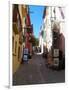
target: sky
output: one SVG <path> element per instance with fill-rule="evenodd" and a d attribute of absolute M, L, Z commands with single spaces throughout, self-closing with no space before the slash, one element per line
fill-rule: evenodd
<path fill-rule="evenodd" d="M 29 6 L 30 12 L 31 25 L 32 23 L 33 25 L 33 32 L 35 37 L 38 38 L 39 36 L 40 28 L 42 24 L 43 20 L 43 16 L 44 6 L 39 6 L 31 5 Z"/>

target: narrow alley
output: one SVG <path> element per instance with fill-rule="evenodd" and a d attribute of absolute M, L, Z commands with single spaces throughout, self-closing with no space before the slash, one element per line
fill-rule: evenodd
<path fill-rule="evenodd" d="M 65 82 L 65 73 L 64 75 L 65 71 L 64 70 L 58 71 L 47 68 L 45 64 L 45 61 L 42 57 L 42 55 L 37 55 L 35 54 L 32 59 L 30 59 L 28 63 L 22 64 L 20 66 L 16 73 L 14 74 L 13 79 L 13 85 L 22 85 L 37 84 L 52 83 L 60 83 Z"/>
<path fill-rule="evenodd" d="M 13 8 L 12 11 L 13 16 L 12 21 L 12 79 L 13 77 L 12 84 L 15 85 L 23 85 L 40 84 L 57 83 L 64 83 L 65 81 L 65 32 L 64 26 L 65 22 L 64 7 L 47 6 L 33 5 L 14 4 L 13 3 L 12 7 Z"/>

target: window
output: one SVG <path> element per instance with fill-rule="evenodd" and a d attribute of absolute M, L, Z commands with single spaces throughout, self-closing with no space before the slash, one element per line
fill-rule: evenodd
<path fill-rule="evenodd" d="M 44 22 L 43 29 L 44 31 L 45 28 L 45 24 Z"/>
<path fill-rule="evenodd" d="M 14 51 L 14 35 L 12 38 L 12 48 Z"/>
<path fill-rule="evenodd" d="M 16 54 L 17 46 L 17 41 L 15 41 L 15 52 Z"/>
<path fill-rule="evenodd" d="M 18 47 L 18 60 L 20 57 L 20 47 Z"/>

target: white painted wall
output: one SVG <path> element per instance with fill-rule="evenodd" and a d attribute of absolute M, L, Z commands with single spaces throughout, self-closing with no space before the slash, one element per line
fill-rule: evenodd
<path fill-rule="evenodd" d="M 44 23 L 47 23 L 45 25 L 46 29 L 45 27 L 47 35 L 46 42 L 47 40 L 47 45 L 48 49 L 51 47 L 52 43 L 52 35 L 51 31 L 52 33 L 51 28 L 51 20 L 55 20 L 54 17 L 56 17 L 56 21 L 59 22 L 60 22 L 60 33 L 63 33 L 64 37 L 65 35 L 64 28 L 65 30 L 64 26 L 65 22 L 64 24 L 64 19 L 62 17 L 60 9 L 57 7 L 49 7 L 47 9 L 48 13 L 49 14 L 45 16 Z M 64 13 L 64 8 L 61 8 L 63 13 Z M 55 15 L 54 12 L 54 8 L 55 8 Z"/>
<path fill-rule="evenodd" d="M 43 53 L 43 39 L 41 35 L 39 37 L 39 47 L 41 47 L 41 53 Z"/>
<path fill-rule="evenodd" d="M 47 43 L 47 46 L 48 50 L 51 48 L 52 44 L 52 37 L 51 24 L 52 26 L 51 20 L 55 20 L 54 17 L 56 17 L 56 21 L 59 22 L 60 22 L 60 33 L 63 33 L 64 37 L 65 35 L 64 28 L 65 30 L 64 25 L 64 19 L 63 19 L 60 11 L 58 7 L 52 7 L 48 7 L 47 9 L 48 13 L 45 17 L 43 21 L 43 26 L 42 24 L 41 30 L 47 31 L 46 32 L 46 41 L 45 43 L 42 37 L 41 36 L 39 42 L 40 44 L 38 44 L 42 46 L 42 53 L 43 51 L 43 44 Z M 63 12 L 64 14 L 64 8 L 62 8 Z M 54 12 L 54 8 L 55 8 L 55 15 Z M 43 43 L 41 43 L 41 42 L 42 42 Z"/>

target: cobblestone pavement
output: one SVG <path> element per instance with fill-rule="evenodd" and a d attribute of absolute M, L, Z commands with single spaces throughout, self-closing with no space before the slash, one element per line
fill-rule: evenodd
<path fill-rule="evenodd" d="M 13 85 L 25 85 L 34 84 L 38 84 L 53 83 L 60 83 L 65 82 L 65 70 L 58 71 L 47 68 L 45 64 L 45 60 L 43 59 L 41 55 L 34 55 L 31 60 L 28 61 L 30 62 L 21 65 L 17 71 L 13 76 Z"/>

